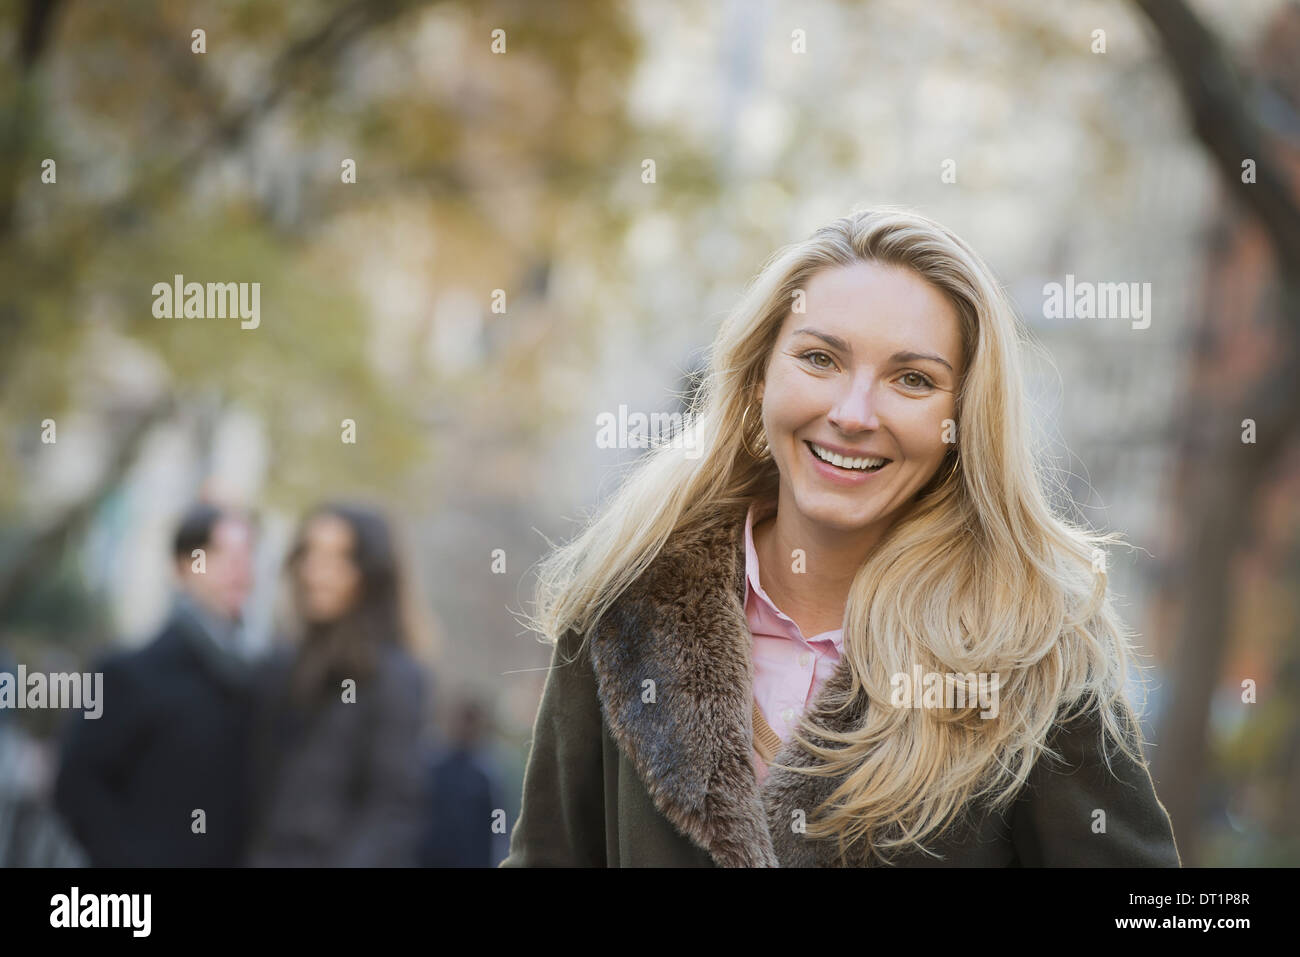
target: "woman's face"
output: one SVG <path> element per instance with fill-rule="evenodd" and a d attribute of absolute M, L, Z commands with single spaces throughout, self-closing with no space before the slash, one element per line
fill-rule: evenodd
<path fill-rule="evenodd" d="M 956 310 L 942 293 L 909 269 L 859 261 L 851 266 L 822 269 L 807 283 L 804 312 L 787 314 L 769 361 L 760 391 L 766 436 L 781 477 L 780 506 L 792 502 L 800 518 L 810 525 L 851 533 L 874 527 L 885 530 L 937 471 L 956 434 L 943 423 L 955 417 L 955 395 L 961 373 L 960 328 Z M 814 450 L 845 456 L 838 465 L 824 461 Z"/>
<path fill-rule="evenodd" d="M 297 593 L 300 615 L 310 623 L 326 623 L 339 619 L 353 607 L 360 594 L 361 574 L 352 558 L 353 534 L 347 522 L 335 515 L 323 514 L 311 518 L 304 532 L 304 547 L 297 564 Z"/>

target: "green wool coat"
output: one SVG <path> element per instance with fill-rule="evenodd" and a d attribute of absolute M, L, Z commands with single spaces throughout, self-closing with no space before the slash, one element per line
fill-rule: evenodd
<path fill-rule="evenodd" d="M 558 866 L 806 867 L 870 865 L 873 860 L 860 843 L 841 859 L 832 839 L 810 839 L 793 821 L 809 819 L 841 779 L 810 777 L 774 766 L 759 788 L 752 762 L 752 639 L 742 607 L 745 595 L 744 510 L 706 527 L 677 533 L 599 622 L 584 647 L 572 630 L 557 644 L 540 703 L 524 780 L 522 804 L 503 867 Z M 1146 766 L 1112 753 L 1109 771 L 1102 758 L 1099 719 L 1093 714 L 1056 727 L 1047 743 L 1063 760 L 1039 759 L 1013 807 L 997 812 L 970 807 L 958 822 L 925 844 L 938 858 L 915 851 L 893 858 L 892 866 L 1181 866 L 1169 817 L 1156 795 Z M 861 720 L 865 702 L 833 715 L 827 704 L 852 686 L 845 658 L 809 707 L 827 729 L 848 730 Z M 792 738 L 775 756 L 776 763 L 809 767 L 817 760 Z M 1105 811 L 1105 833 L 1094 833 L 1097 810 Z"/>

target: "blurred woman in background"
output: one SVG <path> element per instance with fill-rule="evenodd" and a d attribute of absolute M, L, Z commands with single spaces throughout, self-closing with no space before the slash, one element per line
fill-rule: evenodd
<path fill-rule="evenodd" d="M 301 632 L 295 646 L 272 653 L 259 685 L 255 746 L 255 828 L 248 861 L 253 866 L 413 866 L 427 802 L 423 732 L 426 703 L 425 677 L 411 649 L 412 636 L 403 613 L 402 577 L 387 522 L 378 514 L 359 506 L 334 504 L 317 507 L 303 522 L 286 564 Z"/>

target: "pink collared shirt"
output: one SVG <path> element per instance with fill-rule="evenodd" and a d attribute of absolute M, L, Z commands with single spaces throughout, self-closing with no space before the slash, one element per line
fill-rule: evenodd
<path fill-rule="evenodd" d="M 746 564 L 746 616 L 753 640 L 754 695 L 761 712 L 773 731 L 784 742 L 788 740 L 800 717 L 838 665 L 842 649 L 842 628 L 805 639 L 796 623 L 778 609 L 762 588 L 757 554 L 753 539 L 753 522 L 764 515 L 754 503 L 747 514 L 745 532 Z M 766 765 L 755 749 L 752 754 L 760 785 L 766 776 Z"/>

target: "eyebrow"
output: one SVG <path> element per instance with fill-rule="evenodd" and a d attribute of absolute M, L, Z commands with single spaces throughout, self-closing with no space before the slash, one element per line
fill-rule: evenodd
<path fill-rule="evenodd" d="M 950 372 L 954 371 L 950 363 L 940 356 L 933 354 L 921 353 L 910 351 L 901 351 L 893 354 L 890 358 L 890 362 L 903 362 L 921 360 L 927 360 L 939 363 L 946 367 Z M 800 328 L 791 335 L 808 334 L 820 339 L 829 345 L 847 354 L 851 354 L 852 350 L 848 343 L 839 337 L 808 328 Z"/>

